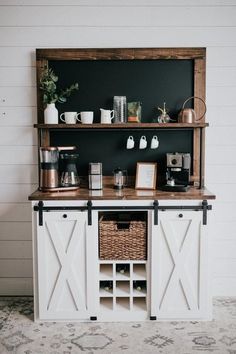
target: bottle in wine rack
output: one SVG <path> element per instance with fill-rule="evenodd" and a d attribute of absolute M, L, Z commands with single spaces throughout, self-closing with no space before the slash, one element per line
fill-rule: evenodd
<path fill-rule="evenodd" d="M 126 274 L 126 276 L 129 272 L 129 264 L 117 264 L 116 267 L 116 272 L 122 274 Z"/>
<path fill-rule="evenodd" d="M 145 292 L 146 290 L 146 281 L 135 281 L 134 280 L 133 285 L 134 290 L 136 290 L 140 292 L 143 291 L 141 292 Z"/>

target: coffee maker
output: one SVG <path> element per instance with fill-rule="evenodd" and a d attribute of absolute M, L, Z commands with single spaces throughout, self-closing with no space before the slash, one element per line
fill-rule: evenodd
<path fill-rule="evenodd" d="M 73 154 L 76 149 L 76 146 L 60 147 L 53 146 L 55 147 L 47 146 L 49 147 L 40 147 L 39 155 L 40 159 L 40 184 L 39 189 L 46 192 L 47 191 L 49 192 L 72 189 L 77 189 L 79 184 L 79 180 L 75 162 L 79 154 Z"/>
<path fill-rule="evenodd" d="M 166 191 L 174 191 L 185 192 L 189 189 L 190 177 L 191 157 L 190 153 L 179 153 L 175 152 L 177 153 L 167 153 L 166 156 L 166 166 L 167 164 L 166 173 L 166 185 L 165 185 L 161 188 Z"/>

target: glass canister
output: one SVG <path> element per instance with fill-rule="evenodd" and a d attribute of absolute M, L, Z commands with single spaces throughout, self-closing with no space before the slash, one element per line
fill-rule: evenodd
<path fill-rule="evenodd" d="M 126 123 L 127 121 L 127 103 L 126 96 L 114 96 L 113 100 L 114 118 L 114 123 Z"/>

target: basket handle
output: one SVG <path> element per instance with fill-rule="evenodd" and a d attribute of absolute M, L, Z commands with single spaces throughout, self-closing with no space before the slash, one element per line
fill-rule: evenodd
<path fill-rule="evenodd" d="M 205 114 L 207 110 L 205 101 L 201 98 L 196 96 L 192 96 L 188 98 L 184 101 L 182 108 L 183 110 L 185 107 L 185 105 L 189 100 L 194 99 L 199 99 L 204 105 L 204 112 L 201 116 L 200 118 L 196 119 L 196 121 L 200 121 L 203 117 Z"/>
<path fill-rule="evenodd" d="M 126 230 L 130 229 L 130 226 L 131 222 L 129 221 L 118 221 L 117 223 L 116 221 L 116 226 L 117 230 Z"/>

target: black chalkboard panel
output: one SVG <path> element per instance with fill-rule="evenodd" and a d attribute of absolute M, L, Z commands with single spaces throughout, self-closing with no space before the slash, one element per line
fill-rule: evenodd
<path fill-rule="evenodd" d="M 58 88 L 64 88 L 76 82 L 79 82 L 79 91 L 75 92 L 65 104 L 57 104 L 60 113 L 67 111 L 94 111 L 95 115 L 95 122 L 100 122 L 100 108 L 109 109 L 113 109 L 113 96 L 118 95 L 122 95 L 126 96 L 128 102 L 135 101 L 142 101 L 142 122 L 152 122 L 158 115 L 157 106 L 163 106 L 164 100 L 169 109 L 169 113 L 172 118 L 177 120 L 177 115 L 183 103 L 186 98 L 193 95 L 194 89 L 193 85 L 194 79 L 194 60 L 89 60 L 80 60 L 78 61 L 49 61 L 49 65 L 59 77 Z"/>
<path fill-rule="evenodd" d="M 51 146 L 64 146 L 73 145 L 77 146 L 79 155 L 78 166 L 79 175 L 88 175 L 88 162 L 103 162 L 103 175 L 112 175 L 112 171 L 117 167 L 128 170 L 128 175 L 135 175 L 137 162 L 158 162 L 158 174 L 164 174 L 166 165 L 166 152 L 180 152 L 193 153 L 193 148 L 192 144 L 193 136 L 192 130 L 177 130 L 142 131 L 121 131 L 114 130 L 104 131 L 100 130 L 80 131 L 70 130 L 72 131 L 51 131 Z M 126 150 L 126 142 L 129 135 L 133 135 L 135 142 L 135 148 L 131 150 Z M 142 135 L 146 136 L 148 144 L 147 149 L 143 150 L 139 150 L 139 140 Z M 153 135 L 157 135 L 160 143 L 158 149 L 150 149 L 150 145 Z"/>

